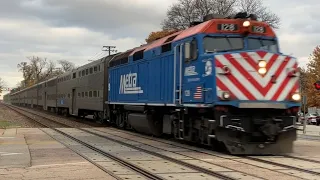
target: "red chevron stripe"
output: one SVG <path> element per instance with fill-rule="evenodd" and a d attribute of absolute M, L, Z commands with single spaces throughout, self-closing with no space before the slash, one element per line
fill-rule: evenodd
<path fill-rule="evenodd" d="M 273 97 L 272 96 L 271 100 L 276 101 L 277 101 L 278 98 L 285 87 L 286 85 L 287 87 L 289 80 L 290 82 L 290 78 L 286 78 L 279 88 L 277 90 Z"/>
<path fill-rule="evenodd" d="M 218 87 L 223 91 L 229 91 L 229 89 L 223 84 L 219 78 L 217 78 L 216 81 L 217 87 Z M 231 93 L 231 92 L 230 91 L 230 93 Z"/>
<path fill-rule="evenodd" d="M 241 61 L 236 60 L 231 54 L 225 54 L 224 56 L 230 65 L 237 69 L 237 71 L 247 79 L 251 85 L 264 96 L 268 93 L 274 84 L 270 82 L 266 84 L 266 87 L 262 87 L 262 86 L 256 78 L 256 76 L 249 72 L 241 65 Z M 249 100 L 257 100 L 253 95 L 254 92 L 250 92 L 246 87 L 246 85 L 241 82 L 235 77 L 237 75 L 231 73 L 231 75 L 226 76 L 233 86 L 237 87 Z M 274 74 L 277 77 L 284 73 L 286 67 L 288 63 L 291 59 L 291 57 L 286 57 L 278 67 L 273 67 L 279 55 L 273 54 L 267 64 L 266 69 L 277 68 Z M 283 81 L 281 85 L 276 89 L 276 92 L 270 100 L 274 100 L 277 101 L 283 90 L 288 84 L 292 78 L 286 77 Z M 257 62 L 249 54 L 244 52 L 239 54 L 244 58 L 249 65 L 258 70 Z M 218 78 L 216 78 L 217 82 L 217 86 L 222 90 L 229 90 L 225 84 Z M 221 67 L 224 65 L 216 57 L 216 67 Z M 291 90 L 290 93 L 296 91 L 299 87 L 298 81 Z M 256 52 L 261 57 L 265 57 L 267 53 L 263 52 Z M 295 63 L 293 68 L 297 68 L 297 63 Z"/>
<path fill-rule="evenodd" d="M 256 100 L 256 99 L 243 85 L 243 84 L 238 81 L 237 78 L 236 79 L 232 73 L 226 77 L 231 81 L 233 85 L 237 87 L 248 99 L 249 100 Z M 220 62 L 218 63 L 223 64 L 217 59 L 216 58 L 216 62 Z"/>
<path fill-rule="evenodd" d="M 266 85 L 268 86 L 265 87 L 261 86 L 261 85 L 258 81 L 254 76 L 253 74 L 248 72 L 238 61 L 234 61 L 232 60 L 233 58 L 231 54 L 226 54 L 225 57 L 233 66 L 235 68 L 256 88 L 263 96 L 265 96 L 271 88 L 273 84 L 271 82 Z M 287 65 L 288 61 L 284 61 L 278 68 L 276 72 L 275 71 L 275 76 L 278 77 L 282 71 L 283 71 L 285 66 Z M 273 64 L 274 64 L 275 60 L 280 56 L 276 55 L 273 55 L 269 62 L 272 64 Z M 273 67 L 268 62 L 268 64 L 270 66 L 268 69 Z M 252 64 L 254 63 L 250 63 L 248 64 Z M 250 59 L 253 61 L 255 60 Z"/>
<path fill-rule="evenodd" d="M 271 68 L 279 56 L 280 55 L 274 54 L 271 58 L 267 64 L 266 68 L 267 70 Z"/>
<path fill-rule="evenodd" d="M 258 67 L 256 62 L 252 59 L 250 55 L 249 56 L 246 52 L 243 52 L 239 54 L 243 57 L 241 58 L 244 58 L 253 68 L 254 69 L 257 71 L 258 71 L 259 67 Z"/>
<path fill-rule="evenodd" d="M 290 93 L 298 92 L 299 88 L 299 81 L 297 81 L 290 91 Z"/>
<path fill-rule="evenodd" d="M 223 56 L 234 66 L 232 67 L 236 68 L 246 79 L 247 77 L 247 79 L 254 87 L 258 89 L 258 91 L 262 93 L 263 95 L 267 94 L 263 91 L 265 91 L 263 87 L 259 84 L 252 74 L 251 74 L 241 66 L 239 62 L 237 61 L 230 60 L 234 57 L 231 56 L 231 54 L 227 54 Z M 248 78 L 249 77 L 251 78 Z"/>
<path fill-rule="evenodd" d="M 262 51 L 258 51 L 256 53 L 261 57 L 259 58 L 263 59 L 267 53 L 268 52 Z"/>
<path fill-rule="evenodd" d="M 218 61 L 215 61 L 216 65 L 216 67 L 220 67 L 220 68 L 224 66 L 223 64 Z"/>
<path fill-rule="evenodd" d="M 275 75 L 276 79 L 280 76 L 280 75 L 285 69 L 285 68 L 289 61 L 290 57 L 286 57 L 284 61 L 284 63 L 283 61 L 277 70 L 274 75 Z M 270 82 L 269 82 L 265 88 L 267 89 L 266 93 L 268 93 L 268 92 L 274 84 Z M 288 79 L 287 77 L 286 79 Z M 266 95 L 265 93 L 264 95 Z"/>

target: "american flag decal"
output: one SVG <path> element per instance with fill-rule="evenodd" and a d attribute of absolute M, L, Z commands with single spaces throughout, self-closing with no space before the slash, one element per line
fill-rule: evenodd
<path fill-rule="evenodd" d="M 203 87 L 199 86 L 196 88 L 196 92 L 194 94 L 194 99 L 201 99 L 202 97 L 202 88 Z"/>

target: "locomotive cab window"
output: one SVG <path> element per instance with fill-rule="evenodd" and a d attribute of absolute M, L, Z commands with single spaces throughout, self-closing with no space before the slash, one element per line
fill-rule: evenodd
<path fill-rule="evenodd" d="M 189 61 L 196 60 L 198 55 L 198 50 L 197 41 L 194 39 L 190 42 L 185 43 L 185 61 Z"/>
<path fill-rule="evenodd" d="M 136 61 L 144 58 L 144 50 L 144 49 L 137 52 L 136 51 L 133 55 L 133 61 Z"/>
<path fill-rule="evenodd" d="M 240 50 L 244 48 L 244 43 L 243 38 L 239 37 L 212 37 L 206 36 L 208 37 L 204 37 L 203 44 L 205 52 L 207 53 L 222 52 L 236 50 Z"/>
<path fill-rule="evenodd" d="M 249 50 L 253 50 L 260 49 L 270 51 L 276 53 L 278 52 L 278 48 L 277 43 L 275 40 L 265 39 L 252 38 L 248 38 L 248 48 Z"/>

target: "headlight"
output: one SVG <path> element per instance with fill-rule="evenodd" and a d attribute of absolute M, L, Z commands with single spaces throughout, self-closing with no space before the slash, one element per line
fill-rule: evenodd
<path fill-rule="evenodd" d="M 223 92 L 222 95 L 223 99 L 229 99 L 230 97 L 230 93 L 228 92 Z"/>
<path fill-rule="evenodd" d="M 259 65 L 260 68 L 265 68 L 267 64 L 266 61 L 262 60 L 260 60 L 258 65 Z"/>
<path fill-rule="evenodd" d="M 258 73 L 264 75 L 262 74 L 266 74 L 267 71 L 266 68 L 259 68 Z"/>
<path fill-rule="evenodd" d="M 301 99 L 301 95 L 298 93 L 296 93 L 292 95 L 292 99 L 295 101 L 300 101 Z"/>
<path fill-rule="evenodd" d="M 246 27 L 250 26 L 250 22 L 248 21 L 244 21 L 243 24 L 244 27 Z"/>

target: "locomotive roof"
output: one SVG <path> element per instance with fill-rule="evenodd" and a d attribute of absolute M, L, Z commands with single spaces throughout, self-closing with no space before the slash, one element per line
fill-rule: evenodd
<path fill-rule="evenodd" d="M 237 24 L 239 27 L 242 27 L 243 19 L 212 19 L 184 30 L 177 32 L 159 39 L 147 44 L 143 45 L 139 47 L 133 48 L 134 49 L 130 54 L 129 56 L 131 56 L 135 53 L 142 50 L 147 51 L 154 48 L 159 47 L 164 44 L 167 43 L 167 40 L 172 37 L 176 36 L 175 38 L 170 41 L 172 42 L 177 41 L 188 37 L 196 34 L 205 33 L 219 33 L 224 34 L 239 33 L 243 33 L 244 29 L 240 28 L 239 31 L 230 32 L 222 31 L 217 28 L 218 24 L 229 24 L 227 23 Z M 276 36 L 274 32 L 270 26 L 267 23 L 259 21 L 250 20 L 251 26 L 260 26 L 265 28 L 267 32 L 262 35 L 264 36 L 274 37 Z M 261 35 L 261 34 L 250 32 L 253 35 Z"/>

